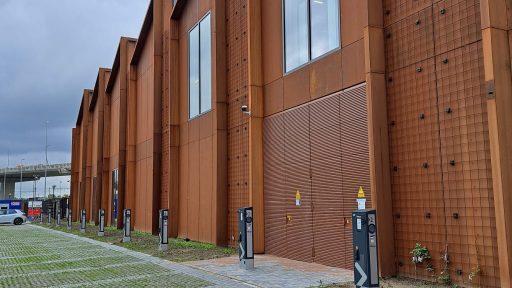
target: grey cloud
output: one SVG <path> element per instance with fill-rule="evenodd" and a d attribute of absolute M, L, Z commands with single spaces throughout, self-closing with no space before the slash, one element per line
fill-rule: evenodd
<path fill-rule="evenodd" d="M 11 166 L 22 158 L 28 163 L 38 163 L 44 160 L 44 121 L 48 120 L 49 157 L 49 162 L 69 161 L 71 146 L 71 129 L 75 123 L 83 89 L 93 87 L 98 67 L 111 67 L 120 36 L 137 37 L 146 11 L 149 0 L 0 0 L 0 33 L 2 40 L 0 48 L 0 117 L 0 167 L 7 165 L 7 152 L 11 152 Z"/>

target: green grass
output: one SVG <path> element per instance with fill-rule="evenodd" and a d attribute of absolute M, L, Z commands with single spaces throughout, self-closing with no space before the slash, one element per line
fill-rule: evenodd
<path fill-rule="evenodd" d="M 207 281 L 164 268 L 149 261 L 96 245 L 49 231 L 35 228 L 30 225 L 20 226 L 0 226 L 0 287 L 51 287 L 65 285 L 76 285 L 82 287 L 203 287 L 213 285 Z M 103 240 L 115 240 L 123 235 L 116 230 L 110 228 L 109 236 Z M 141 235 L 137 234 L 137 239 L 148 239 L 153 240 L 154 236 L 150 235 Z M 92 238 L 99 238 L 92 233 L 93 227 L 88 227 L 91 231 L 87 233 Z M 67 231 L 65 227 L 51 227 L 57 230 Z M 71 230 L 73 234 L 82 235 L 79 231 Z M 49 225 L 41 225 L 49 228 Z"/>
<path fill-rule="evenodd" d="M 131 236 L 131 241 L 126 243 L 122 243 L 123 231 L 119 230 L 114 227 L 105 227 L 105 236 L 101 237 L 97 235 L 98 227 L 92 225 L 88 225 L 85 233 L 79 232 L 79 223 L 73 223 L 73 230 L 67 230 L 66 225 L 57 226 L 54 224 L 46 224 L 34 223 L 37 225 L 48 228 L 77 235 L 123 247 L 128 249 L 158 257 L 175 262 L 182 262 L 202 260 L 220 258 L 230 256 L 236 254 L 236 249 L 225 247 L 219 247 L 212 244 L 192 241 L 187 241 L 184 239 L 174 238 L 170 238 L 167 251 L 158 251 L 159 237 L 148 233 L 136 231 L 132 231 Z"/>

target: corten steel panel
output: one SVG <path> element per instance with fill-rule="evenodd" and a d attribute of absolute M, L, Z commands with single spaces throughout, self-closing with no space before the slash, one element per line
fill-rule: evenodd
<path fill-rule="evenodd" d="M 311 179 L 311 151 L 309 137 L 309 106 L 303 106 L 284 113 L 285 135 L 284 163 L 285 169 L 285 182 L 286 186 L 285 195 L 285 205 L 287 217 L 291 217 L 286 224 L 286 232 L 287 244 L 289 248 L 285 257 L 302 261 L 312 262 L 314 255 L 313 251 L 314 243 L 312 210 Z M 297 207 L 295 204 L 295 195 L 298 190 L 301 195 L 301 206 Z"/>
<path fill-rule="evenodd" d="M 153 27 L 151 27 L 149 33 L 146 44 L 141 53 L 140 59 L 137 65 L 137 80 L 136 84 L 137 94 L 136 105 L 137 111 L 136 115 L 137 119 L 136 138 L 136 176 L 136 210 L 134 211 L 135 221 L 135 228 L 142 231 L 151 232 L 153 227 L 152 218 L 152 214 L 154 210 L 153 203 L 153 163 L 154 159 L 153 154 L 153 136 L 154 127 L 153 118 L 155 111 L 153 106 L 154 88 L 154 72 L 153 55 L 154 49 L 152 45 L 154 37 Z"/>
<path fill-rule="evenodd" d="M 365 82 L 366 78 L 365 69 L 365 63 L 364 40 L 360 40 L 344 48 L 342 52 L 342 88 L 346 89 L 360 83 Z"/>
<path fill-rule="evenodd" d="M 211 228 L 215 226 L 214 225 L 212 214 L 215 204 L 212 193 L 213 189 L 213 152 L 212 154 L 213 146 L 213 141 L 212 136 L 199 141 L 199 158 L 200 160 L 199 173 L 195 172 L 199 177 L 199 218 L 200 216 L 199 225 L 199 241 L 204 242 L 215 242 Z"/>
<path fill-rule="evenodd" d="M 264 167 L 266 252 L 280 256 L 352 269 L 351 224 L 344 221 L 351 219 L 351 213 L 356 207 L 355 199 L 360 185 L 365 189 L 367 197 L 371 196 L 370 185 L 367 119 L 365 86 L 359 86 L 352 89 L 329 96 L 264 119 Z M 302 207 L 295 207 L 295 193 L 298 189 L 301 193 Z M 293 217 L 287 223 L 286 215 Z M 367 204 L 371 206 L 371 198 Z M 308 221 L 312 223 L 310 228 Z"/>
<path fill-rule="evenodd" d="M 432 5 L 433 2 L 436 2 L 440 0 L 387 0 L 383 0 L 384 20 L 384 25 L 388 26 L 393 23 L 425 8 Z"/>
<path fill-rule="evenodd" d="M 342 62 L 341 51 L 337 51 L 311 64 L 309 69 L 310 91 L 311 99 L 314 99 L 340 91 L 342 88 L 342 73 L 340 73 L 342 66 Z M 267 99 L 275 97 L 275 95 L 270 95 Z M 360 73 L 364 76 L 364 73 Z"/>
<path fill-rule="evenodd" d="M 368 23 L 368 1 L 352 0 L 345 0 L 340 3 L 341 30 L 340 30 L 342 42 L 343 47 L 347 46 L 363 38 L 363 29 Z"/>
<path fill-rule="evenodd" d="M 205 219 L 199 219 L 200 216 L 197 210 L 200 199 L 200 181 L 198 173 L 200 169 L 200 157 L 199 159 L 200 152 L 199 145 L 199 141 L 195 141 L 190 143 L 189 144 L 189 166 L 188 175 L 189 173 L 188 182 L 188 195 L 189 199 L 187 211 L 188 227 L 188 235 L 190 239 L 199 239 L 199 222 Z"/>
<path fill-rule="evenodd" d="M 284 77 L 284 109 L 288 109 L 305 103 L 310 101 L 310 74 L 309 72 L 310 66 L 305 66 L 289 74 Z"/>
<path fill-rule="evenodd" d="M 346 216 L 343 212 L 342 160 L 341 150 L 340 94 L 310 104 L 311 120 L 310 124 L 311 158 L 312 196 L 314 205 L 313 212 L 313 223 L 315 246 L 314 261 L 323 264 L 351 269 L 351 265 L 345 265 L 350 241 L 346 236 L 344 221 Z"/>
<path fill-rule="evenodd" d="M 285 178 L 284 155 L 284 116 L 281 114 L 265 119 L 264 124 L 264 163 L 265 215 L 265 252 L 269 254 L 278 255 L 287 255 L 286 222 L 286 193 Z"/>
<path fill-rule="evenodd" d="M 384 33 L 385 41 L 386 69 L 389 72 L 412 64 L 434 56 L 434 48 L 432 18 L 432 7 L 430 6 L 386 28 Z"/>
<path fill-rule="evenodd" d="M 370 183 L 370 175 L 368 137 L 368 126 L 366 96 L 366 85 L 362 85 L 343 91 L 340 96 L 340 116 L 341 156 L 343 203 L 343 215 L 345 219 L 350 221 L 352 212 L 357 208 L 355 200 L 359 186 L 364 189 L 367 200 L 367 207 L 372 207 Z M 343 232 L 346 245 L 343 267 L 348 269 L 352 269 L 352 251 L 351 244 L 352 234 L 351 225 L 345 225 Z"/>
<path fill-rule="evenodd" d="M 281 78 L 268 84 L 263 87 L 264 103 L 264 115 L 265 117 L 281 111 L 284 109 L 284 88 L 283 79 Z"/>
<path fill-rule="evenodd" d="M 228 169 L 227 184 L 228 198 L 227 196 L 228 220 L 227 238 L 229 246 L 237 246 L 238 232 L 237 211 L 239 207 L 249 206 L 248 183 L 248 117 L 244 115 L 240 112 L 240 107 L 247 104 L 248 86 L 248 61 L 247 16 L 247 8 L 246 1 L 234 0 L 227 0 L 225 5 L 226 29 L 226 66 L 227 81 L 226 85 L 227 117 L 227 163 Z"/>
<path fill-rule="evenodd" d="M 435 63 L 433 58 L 388 74 L 388 114 L 390 126 L 390 155 L 395 232 L 395 241 L 396 253 L 399 264 L 398 269 L 400 274 L 428 279 L 431 275 L 423 269 L 419 269 L 416 273 L 411 262 L 409 252 L 417 242 L 428 247 L 432 255 L 441 255 L 445 247 L 444 209 L 442 184 L 441 157 L 439 153 L 439 132 L 436 89 L 435 84 Z M 436 269 L 440 269 L 442 264 L 439 257 L 433 257 L 432 263 Z M 416 69 L 421 66 L 421 73 Z"/>
<path fill-rule="evenodd" d="M 480 5 L 479 0 L 444 0 L 433 5 L 434 21 L 435 49 L 437 55 L 474 42 L 481 40 L 481 28 Z"/>
<path fill-rule="evenodd" d="M 283 75 L 283 52 L 282 29 L 280 29 L 282 26 L 282 1 L 270 0 L 261 0 L 261 12 L 262 18 L 261 25 L 262 33 L 261 37 L 262 41 L 262 53 L 263 83 L 266 85 L 276 81 L 277 79 L 281 79 Z"/>
<path fill-rule="evenodd" d="M 189 229 L 188 220 L 188 205 L 189 197 L 188 190 L 189 184 L 188 180 L 189 170 L 189 154 L 188 150 L 189 146 L 188 144 L 180 146 L 180 157 L 179 161 L 180 169 L 179 178 L 180 176 L 179 184 L 179 214 L 178 219 L 179 223 L 178 236 L 181 238 L 188 238 Z"/>
<path fill-rule="evenodd" d="M 457 282 L 469 284 L 465 276 L 475 267 L 480 266 L 482 271 L 481 283 L 490 286 L 499 286 L 499 270 L 498 257 L 496 249 L 497 245 L 490 159 L 486 101 L 486 90 L 484 82 L 483 65 L 483 54 L 481 41 L 471 44 L 438 56 L 436 60 L 442 64 L 444 59 L 448 59 L 448 63 L 437 65 L 440 121 L 441 150 L 443 162 L 443 167 L 447 231 L 447 242 L 450 250 L 451 264 L 454 268 L 462 270 L 463 275 L 453 275 Z M 454 213 L 458 213 L 458 219 L 453 217 Z M 446 111 L 450 108 L 451 112 Z"/>

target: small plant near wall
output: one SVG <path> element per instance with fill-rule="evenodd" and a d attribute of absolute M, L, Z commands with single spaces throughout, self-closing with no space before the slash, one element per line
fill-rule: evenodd
<path fill-rule="evenodd" d="M 433 273 L 434 269 L 433 264 L 432 266 L 429 262 L 431 258 L 430 252 L 429 252 L 428 248 L 424 246 L 419 243 L 416 243 L 414 248 L 412 249 L 410 253 L 412 256 L 412 262 L 414 265 L 415 272 L 415 276 L 417 276 L 417 266 L 423 263 L 424 263 L 428 262 L 426 267 L 426 271 L 429 273 Z"/>
<path fill-rule="evenodd" d="M 412 262 L 416 265 L 420 264 L 426 261 L 431 259 L 431 257 L 428 248 L 424 246 L 419 243 L 416 243 L 414 248 L 412 249 L 410 253 L 412 256 Z"/>
<path fill-rule="evenodd" d="M 449 266 L 448 247 L 446 244 L 444 255 L 441 258 L 444 264 L 443 269 L 440 274 L 438 278 L 438 282 L 445 285 L 451 285 L 452 282 L 450 274 Z"/>
<path fill-rule="evenodd" d="M 474 278 L 475 279 L 479 274 L 480 276 L 481 270 L 479 265 L 477 266 L 471 270 L 471 271 L 468 276 L 469 277 L 469 281 L 472 282 L 473 282 Z"/>

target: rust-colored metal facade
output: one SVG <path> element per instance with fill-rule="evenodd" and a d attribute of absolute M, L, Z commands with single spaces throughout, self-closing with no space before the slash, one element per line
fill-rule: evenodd
<path fill-rule="evenodd" d="M 238 245 L 238 221 L 237 212 L 240 207 L 250 206 L 249 193 L 249 153 L 248 138 L 249 132 L 248 117 L 240 112 L 240 106 L 248 104 L 248 41 L 247 30 L 248 22 L 246 5 L 248 1 L 232 0 L 226 0 L 226 22 L 231 24 L 226 26 L 227 82 L 227 135 L 228 163 L 228 222 L 227 231 L 229 239 L 229 245 L 234 247 Z"/>
<path fill-rule="evenodd" d="M 397 270 L 400 275 L 428 279 L 440 273 L 445 265 L 442 256 L 446 254 L 449 258 L 448 268 L 451 278 L 458 283 L 471 284 L 467 275 L 479 267 L 483 271 L 478 282 L 487 287 L 499 287 L 499 269 L 492 183 L 492 176 L 483 64 L 483 54 L 480 21 L 480 1 L 447 0 L 440 1 L 412 1 L 410 5 L 398 6 L 396 1 L 384 1 L 385 12 L 385 36 L 390 153 L 396 251 L 397 257 Z M 424 269 L 416 269 L 410 260 L 410 252 L 415 243 L 421 243 L 431 250 L 434 272 L 428 272 Z"/>
<path fill-rule="evenodd" d="M 351 213 L 354 209 L 354 191 L 361 187 L 371 196 L 370 185 L 366 98 L 366 90 L 364 85 L 334 94 L 264 119 L 264 157 L 266 252 L 288 258 L 352 269 L 352 248 Z M 296 206 L 296 192 L 300 192 L 301 206 Z"/>
<path fill-rule="evenodd" d="M 507 193 L 512 177 L 507 146 L 512 143 L 506 128 L 512 125 L 504 107 L 508 107 L 510 92 L 510 54 L 508 32 L 512 26 L 507 10 L 510 0 L 340 0 L 340 48 L 289 73 L 283 73 L 283 1 L 269 0 L 178 0 L 175 8 L 170 0 L 152 0 L 137 43 L 124 54 L 126 67 L 118 70 L 107 95 L 103 144 L 99 144 L 99 118 L 87 110 L 93 92 L 85 91 L 73 136 L 72 175 L 72 203 L 76 218 L 80 209 L 98 202 L 93 176 L 98 177 L 99 162 L 103 161 L 101 205 L 111 209 L 111 171 L 118 168 L 125 175 L 122 208 L 133 208 L 135 229 L 155 233 L 158 208 L 170 208 L 170 236 L 236 247 L 238 235 L 236 211 L 242 206 L 255 206 L 256 252 L 351 269 L 352 264 L 350 212 L 356 207 L 355 196 L 360 185 L 364 188 L 371 205 L 379 211 L 380 256 L 383 276 L 398 275 L 433 280 L 444 268 L 442 257 L 447 252 L 449 272 L 453 282 L 488 287 L 508 287 L 512 268 L 511 238 L 508 224 L 512 219 L 512 204 Z M 209 12 L 212 20 L 212 110 L 192 119 L 188 119 L 188 32 Z M 409 253 L 417 241 L 428 247 L 432 255 L 433 273 L 412 264 Z M 468 274 L 478 267 L 482 272 L 470 284 Z M 295 192 L 301 193 L 302 205 L 295 207 Z M 251 115 L 240 113 L 241 105 L 248 105 Z M 117 102 L 125 93 L 126 105 Z M 125 133 L 122 126 L 126 114 Z"/>

